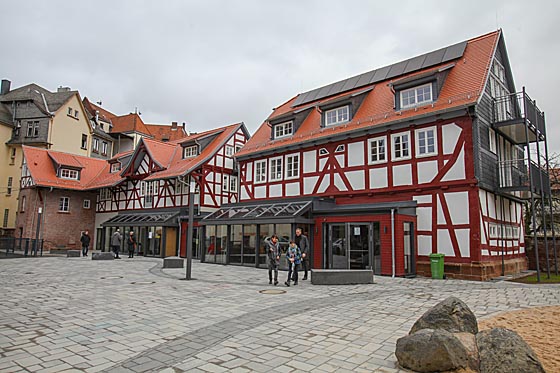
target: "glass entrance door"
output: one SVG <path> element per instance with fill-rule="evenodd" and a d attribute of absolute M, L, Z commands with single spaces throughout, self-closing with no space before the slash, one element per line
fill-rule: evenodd
<path fill-rule="evenodd" d="M 332 258 L 330 268 L 337 269 L 348 269 L 348 260 L 346 242 L 346 224 L 330 224 L 329 227 L 329 252 L 331 253 L 330 258 Z"/>
<path fill-rule="evenodd" d="M 369 240 L 370 232 L 370 224 L 368 223 L 363 224 L 351 223 L 348 225 L 349 231 L 348 233 L 349 241 L 348 251 L 349 255 L 349 269 L 371 269 Z"/>
<path fill-rule="evenodd" d="M 380 222 L 368 222 L 360 223 L 356 222 L 354 223 L 336 223 L 328 224 L 325 231 L 327 243 L 325 261 L 325 268 L 340 269 L 372 269 L 376 275 L 381 273 L 381 255 Z"/>

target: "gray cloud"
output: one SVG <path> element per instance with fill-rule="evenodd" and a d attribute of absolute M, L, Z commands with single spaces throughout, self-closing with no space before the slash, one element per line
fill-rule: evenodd
<path fill-rule="evenodd" d="M 97 2 L 28 0 L 5 2 L 0 30 L 3 36 L 3 55 L 0 59 L 2 78 L 10 79 L 15 87 L 34 82 L 52 90 L 61 85 L 70 86 L 94 101 L 103 100 L 104 107 L 118 114 L 132 112 L 138 107 L 147 123 L 187 122 L 190 130 L 199 131 L 241 121 L 253 132 L 275 107 L 301 92 L 501 28 L 504 32 L 517 88 L 524 86 L 547 114 L 550 150 L 560 153 L 560 126 L 555 125 L 560 118 L 560 106 L 555 103 L 555 91 L 560 82 L 555 63 L 560 59 L 560 39 L 554 35 L 560 20 L 560 6 L 555 0 L 529 3 L 522 1 L 417 1 L 392 2 L 360 1 L 178 1 L 115 1 L 101 0 Z"/>

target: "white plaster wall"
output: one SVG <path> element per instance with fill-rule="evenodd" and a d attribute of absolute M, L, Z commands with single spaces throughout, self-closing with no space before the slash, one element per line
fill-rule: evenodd
<path fill-rule="evenodd" d="M 438 241 L 437 247 L 438 253 L 444 254 L 449 257 L 455 257 L 455 256 L 448 230 L 446 230 L 438 229 L 437 233 Z"/>
<path fill-rule="evenodd" d="M 306 173 L 316 172 L 316 157 L 317 151 L 313 150 L 314 151 L 308 151 L 303 153 L 303 172 Z"/>
<path fill-rule="evenodd" d="M 352 190 L 361 190 L 365 189 L 365 175 L 363 170 L 356 170 L 358 171 L 354 171 L 346 172 L 345 175 L 349 181 L 352 188 Z"/>
<path fill-rule="evenodd" d="M 246 181 L 250 182 L 254 179 L 252 178 L 253 174 L 253 162 L 248 162 L 246 165 L 246 172 L 245 177 Z"/>
<path fill-rule="evenodd" d="M 388 185 L 387 169 L 388 168 L 384 167 L 383 168 L 379 168 L 371 169 L 369 173 L 370 181 L 370 187 L 371 189 L 382 188 L 386 188 Z"/>
<path fill-rule="evenodd" d="M 460 152 L 455 163 L 453 165 L 448 171 L 442 179 L 442 181 L 463 180 L 466 176 L 465 170 L 464 153 L 464 146 Z M 452 160 L 448 161 L 449 162 Z"/>
<path fill-rule="evenodd" d="M 359 166 L 364 165 L 364 141 L 349 143 L 348 146 L 348 166 L 350 167 L 355 166 Z"/>
<path fill-rule="evenodd" d="M 469 207 L 468 192 L 456 192 L 452 193 L 444 193 L 447 203 L 447 204 L 451 218 L 453 224 L 469 224 Z"/>
<path fill-rule="evenodd" d="M 304 184 L 304 194 L 309 195 L 307 194 L 312 194 L 313 191 L 316 185 L 319 178 L 318 176 L 314 176 L 310 177 L 305 177 L 303 182 Z"/>
<path fill-rule="evenodd" d="M 336 188 L 340 191 L 346 191 L 348 190 L 339 174 L 335 172 L 334 177 L 334 183 Z"/>
<path fill-rule="evenodd" d="M 418 255 L 428 255 L 432 253 L 432 237 L 430 236 L 419 235 L 418 238 Z"/>
<path fill-rule="evenodd" d="M 266 196 L 266 186 L 262 185 L 260 186 L 255 186 L 254 189 L 254 197 L 257 198 L 265 198 Z"/>
<path fill-rule="evenodd" d="M 438 161 L 426 161 L 424 162 L 419 162 L 417 167 L 418 171 L 418 183 L 422 184 L 423 183 L 428 183 L 432 181 L 436 176 L 438 172 Z"/>
<path fill-rule="evenodd" d="M 408 185 L 412 185 L 412 170 L 410 164 L 405 164 L 403 165 L 393 166 L 393 186 Z"/>
<path fill-rule="evenodd" d="M 452 154 L 462 130 L 460 127 L 453 123 L 442 126 L 443 147 L 444 154 Z"/>
<path fill-rule="evenodd" d="M 269 197 L 281 197 L 282 195 L 282 185 L 280 184 L 269 185 Z"/>
<path fill-rule="evenodd" d="M 299 196 L 300 194 L 300 183 L 296 182 L 294 183 L 292 183 L 286 184 L 285 188 L 286 196 Z"/>

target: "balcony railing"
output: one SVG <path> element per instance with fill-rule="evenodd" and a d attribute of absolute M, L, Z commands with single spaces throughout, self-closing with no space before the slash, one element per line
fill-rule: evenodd
<path fill-rule="evenodd" d="M 516 93 L 510 94 L 506 96 L 495 98 L 493 101 L 493 120 L 496 127 L 510 127 L 519 124 L 526 124 L 530 133 L 537 135 L 540 140 L 544 139 L 545 129 L 545 124 L 544 113 L 540 111 L 535 102 L 524 91 Z M 524 128 L 505 128 L 506 134 L 514 138 L 516 141 L 521 137 L 527 140 Z"/>
<path fill-rule="evenodd" d="M 529 177 L 531 177 L 532 185 L 532 192 L 541 195 L 543 192 L 546 195 L 550 194 L 550 183 L 549 174 L 542 167 L 540 168 L 535 162 L 531 161 L 529 166 L 528 159 L 517 159 L 513 160 L 507 160 L 498 162 L 498 178 L 500 188 L 507 191 L 529 191 L 531 186 Z"/>

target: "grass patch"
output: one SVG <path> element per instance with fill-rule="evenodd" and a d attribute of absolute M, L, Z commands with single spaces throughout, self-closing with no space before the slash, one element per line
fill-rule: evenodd
<path fill-rule="evenodd" d="M 556 284 L 560 284 L 560 275 L 556 275 L 555 273 L 551 272 L 550 277 L 549 279 L 546 271 L 540 273 L 540 283 Z M 529 284 L 537 284 L 537 275 L 535 272 L 534 274 L 524 277 L 511 280 L 509 281 Z"/>

